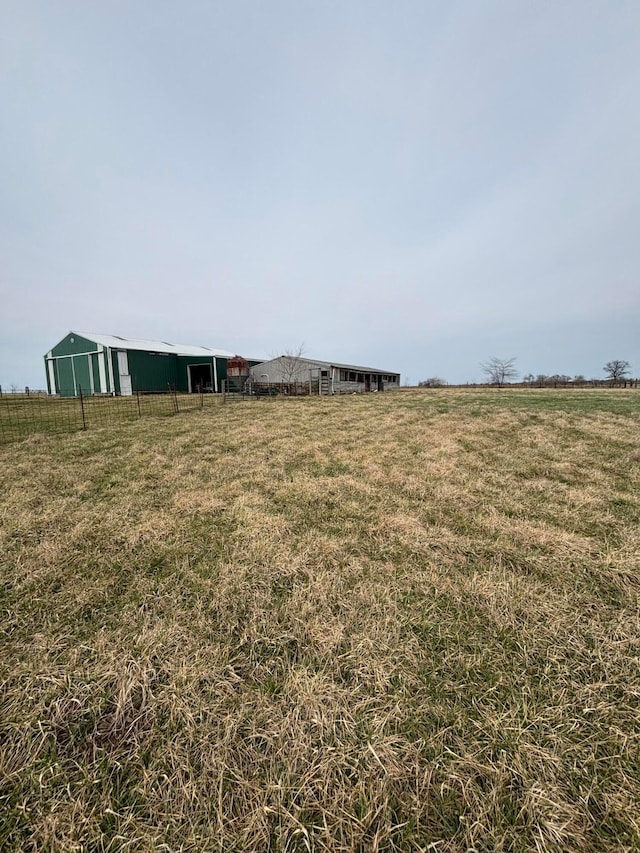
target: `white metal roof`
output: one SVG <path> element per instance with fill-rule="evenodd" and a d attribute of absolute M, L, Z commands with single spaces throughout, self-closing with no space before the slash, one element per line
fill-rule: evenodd
<path fill-rule="evenodd" d="M 199 356 L 212 357 L 217 356 L 227 358 L 233 357 L 235 353 L 215 348 L 170 343 L 165 341 L 156 341 L 124 338 L 119 336 L 99 334 L 79 331 L 75 333 L 102 346 L 118 349 L 134 350 L 167 353 L 184 356 Z"/>

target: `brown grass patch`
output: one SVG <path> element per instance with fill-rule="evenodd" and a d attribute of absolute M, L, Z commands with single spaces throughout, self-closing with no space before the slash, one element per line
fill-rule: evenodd
<path fill-rule="evenodd" d="M 0 777 L 0 847 L 18 850 L 259 850 L 292 851 L 632 850 L 640 847 L 639 517 L 638 414 L 634 398 L 567 395 L 564 409 L 558 395 L 444 391 L 330 399 L 270 400 L 62 437 L 34 438 L 1 450 L 0 551 L 3 624 Z"/>

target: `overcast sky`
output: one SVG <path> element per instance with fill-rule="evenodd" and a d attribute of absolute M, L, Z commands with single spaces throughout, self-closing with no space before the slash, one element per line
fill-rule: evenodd
<path fill-rule="evenodd" d="M 601 375 L 605 360 L 623 357 L 640 374 L 640 6 L 639 0 L 516 0 L 460 2 L 453 0 L 290 0 L 125 0 L 0 0 L 0 385 L 46 387 L 42 355 L 71 329 L 218 347 L 254 357 L 276 355 L 303 342 L 308 355 L 400 371 L 411 383 L 437 374 L 454 383 L 482 379 L 479 363 L 491 356 L 516 357 L 520 372 Z"/>

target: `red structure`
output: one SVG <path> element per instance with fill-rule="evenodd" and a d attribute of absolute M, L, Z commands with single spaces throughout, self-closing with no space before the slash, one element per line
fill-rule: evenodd
<path fill-rule="evenodd" d="M 250 374 L 250 367 L 248 361 L 239 355 L 233 357 L 228 359 L 227 364 L 227 379 L 229 386 L 233 385 L 238 390 L 242 390 Z"/>

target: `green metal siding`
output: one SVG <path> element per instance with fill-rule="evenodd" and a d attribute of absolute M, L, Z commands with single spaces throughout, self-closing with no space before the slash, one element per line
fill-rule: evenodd
<path fill-rule="evenodd" d="M 56 389 L 56 393 L 61 394 L 60 375 L 58 368 L 58 361 L 54 359 L 53 361 L 54 377 Z"/>
<path fill-rule="evenodd" d="M 129 371 L 132 378 L 132 392 L 165 392 L 176 385 L 176 356 L 172 354 L 153 353 L 133 350 L 128 350 L 128 359 Z M 117 356 L 114 362 L 115 368 L 117 373 Z"/>
<path fill-rule="evenodd" d="M 115 394 L 120 395 L 120 387 L 119 372 L 117 354 L 115 350 L 111 349 L 111 364 L 113 371 L 114 388 L 113 390 Z M 110 369 L 107 367 L 108 373 Z"/>
<path fill-rule="evenodd" d="M 45 373 L 47 385 L 47 390 L 48 394 L 54 393 L 54 389 L 51 389 L 51 386 L 49 374 L 48 360 L 46 356 L 44 359 L 45 369 Z"/>
<path fill-rule="evenodd" d="M 72 360 L 75 374 L 76 394 L 80 394 L 80 390 L 85 397 L 91 394 L 91 385 L 89 369 L 89 362 L 86 355 L 80 355 L 74 356 L 70 359 L 61 359 L 67 361 Z"/>
<path fill-rule="evenodd" d="M 66 356 L 81 353 L 94 352 L 98 350 L 98 345 L 94 342 L 81 337 L 74 333 L 70 333 L 51 350 L 53 356 Z M 70 341 L 73 337 L 73 342 Z"/>
<path fill-rule="evenodd" d="M 96 353 L 91 355 L 91 366 L 93 381 L 94 393 L 100 393 L 100 383 L 99 368 L 98 364 L 100 355 Z"/>
<path fill-rule="evenodd" d="M 223 357 L 216 357 L 217 370 L 218 380 L 218 389 L 222 391 L 222 381 L 227 379 L 227 365 L 228 359 Z"/>
<path fill-rule="evenodd" d="M 215 388 L 215 381 L 213 377 L 213 358 L 204 356 L 177 356 L 176 390 L 180 392 L 187 393 L 189 390 L 188 366 L 192 365 L 207 364 L 211 366 L 213 384 Z"/>
<path fill-rule="evenodd" d="M 132 392 L 151 392 L 161 393 L 173 389 L 181 393 L 187 393 L 189 388 L 188 365 L 207 364 L 211 366 L 213 375 L 213 358 L 205 356 L 177 356 L 173 354 L 165 354 L 130 350 L 127 351 L 129 372 L 132 378 Z M 116 395 L 121 393 L 118 366 L 117 351 L 112 349 L 112 360 Z M 222 367 L 222 378 L 226 378 L 226 359 L 217 359 L 218 369 L 218 384 L 220 380 L 220 372 Z"/>
<path fill-rule="evenodd" d="M 45 356 L 45 374 L 49 393 L 58 393 L 63 396 L 76 396 L 80 387 L 83 394 L 100 393 L 121 393 L 117 353 L 118 349 L 126 350 L 131 378 L 133 392 L 166 392 L 171 388 L 181 392 L 189 392 L 189 365 L 207 364 L 211 366 L 214 389 L 222 390 L 222 382 L 227 379 L 227 358 L 207 355 L 184 356 L 126 349 L 126 347 L 102 348 L 95 342 L 70 331 L 51 351 L 56 388 L 51 387 L 48 364 Z M 104 365 L 103 380 L 101 384 L 100 369 Z"/>
<path fill-rule="evenodd" d="M 107 393 L 113 393 L 113 389 L 111 386 L 111 379 L 109 369 L 109 356 L 108 349 L 105 347 L 102 352 L 98 354 L 98 358 L 102 358 L 104 366 L 105 379 L 106 383 L 106 389 Z"/>
<path fill-rule="evenodd" d="M 216 386 L 219 393 L 222 389 L 222 381 L 227 379 L 227 358 L 216 356 L 217 357 L 195 356 L 178 356 L 177 378 L 176 385 L 178 390 L 184 392 L 188 392 L 189 388 L 188 379 L 188 366 L 192 365 L 207 364 L 211 365 L 212 373 L 212 383 L 214 390 Z"/>
<path fill-rule="evenodd" d="M 73 371 L 71 358 L 54 359 L 54 368 L 56 372 L 56 384 L 58 388 L 58 393 L 62 396 L 75 396 L 76 393 L 75 388 Z"/>

